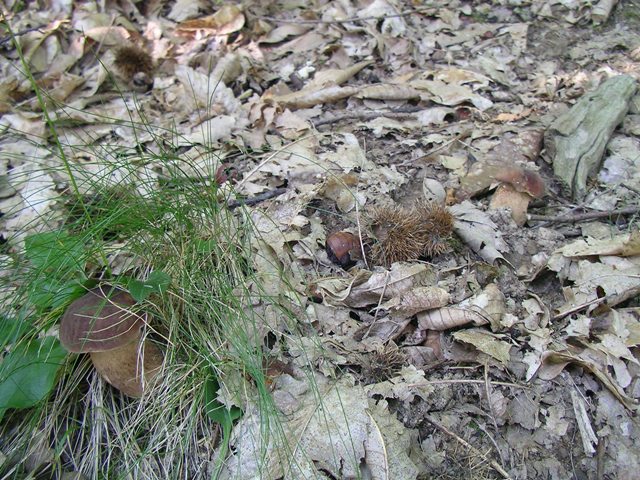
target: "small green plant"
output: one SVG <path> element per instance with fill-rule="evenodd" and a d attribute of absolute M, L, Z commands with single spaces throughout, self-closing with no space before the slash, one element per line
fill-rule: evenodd
<path fill-rule="evenodd" d="M 25 255 L 32 273 L 30 283 L 28 287 L 28 300 L 39 312 L 62 307 L 83 294 L 92 282 L 86 277 L 85 268 L 86 249 L 81 238 L 72 235 L 62 230 L 30 235 L 25 240 Z"/>
<path fill-rule="evenodd" d="M 218 476 L 223 465 L 223 461 L 227 454 L 232 430 L 233 422 L 242 416 L 242 410 L 237 407 L 228 408 L 217 399 L 217 397 L 220 387 L 217 377 L 212 372 L 205 385 L 205 407 L 208 417 L 214 422 L 220 425 L 221 433 L 222 433 L 220 454 L 217 461 L 214 476 Z"/>
<path fill-rule="evenodd" d="M 23 60 L 24 75 L 34 89 L 47 129 L 48 140 L 10 132 L 22 141 L 29 141 L 56 157 L 56 162 L 41 166 L 43 174 L 60 176 L 66 188 L 56 190 L 55 211 L 50 217 L 37 218 L 28 226 L 7 241 L 12 276 L 1 278 L 8 293 L 0 298 L 7 320 L 0 329 L 0 341 L 7 351 L 0 366 L 0 450 L 11 460 L 0 466 L 0 478 L 22 478 L 36 473 L 25 471 L 25 458 L 42 445 L 53 452 L 43 468 L 54 477 L 76 471 L 89 478 L 215 478 L 222 468 L 234 425 L 243 410 L 220 403 L 217 396 L 223 390 L 230 395 L 229 405 L 257 405 L 263 415 L 266 436 L 277 434 L 280 445 L 288 442 L 278 429 L 277 414 L 263 370 L 263 337 L 267 329 L 264 310 L 294 324 L 293 314 L 283 306 L 293 299 L 280 299 L 268 281 L 281 282 L 278 264 L 266 274 L 256 267 L 256 231 L 247 208 L 226 208 L 234 189 L 220 187 L 215 177 L 222 160 L 207 146 L 190 145 L 192 155 L 179 155 L 188 144 L 175 133 L 151 126 L 134 100 L 129 120 L 96 117 L 97 124 L 104 122 L 132 132 L 131 143 L 113 145 L 107 137 L 81 144 L 65 143 L 64 129 L 73 128 L 73 112 L 45 96 Z M 97 284 L 111 284 L 127 290 L 145 311 L 144 341 L 151 341 L 162 350 L 164 361 L 159 381 L 139 399 L 127 398 L 96 375 L 87 355 L 67 354 L 57 340 L 57 325 L 67 306 Z M 144 148 L 138 137 L 145 136 L 152 148 Z M 90 159 L 76 163 L 76 156 Z M 38 158 L 30 158 L 38 169 Z M 272 260 L 264 258 L 262 267 Z"/>
<path fill-rule="evenodd" d="M 126 282 L 127 289 L 131 295 L 137 302 L 142 303 L 147 297 L 153 293 L 161 294 L 165 292 L 171 283 L 171 279 L 169 275 L 162 271 L 156 270 L 149 274 L 146 280 L 142 281 L 133 278 Z"/>
<path fill-rule="evenodd" d="M 0 330 L 0 345 L 8 351 L 0 364 L 0 422 L 8 409 L 22 409 L 32 407 L 46 398 L 54 386 L 67 353 L 60 344 L 56 336 L 48 335 L 37 337 L 40 327 L 34 318 L 47 311 L 59 309 L 84 293 L 89 280 L 85 277 L 82 262 L 84 247 L 80 239 L 73 237 L 62 231 L 55 231 L 28 236 L 25 240 L 25 257 L 27 261 L 26 270 L 32 272 L 32 280 L 27 286 L 26 304 L 17 313 L 15 317 L 4 318 Z"/>
<path fill-rule="evenodd" d="M 67 353 L 54 335 L 32 339 L 27 342 L 10 343 L 6 337 L 0 339 L 5 345 L 9 344 L 10 348 L 9 353 L 5 356 L 0 364 L 0 422 L 8 408 L 21 409 L 32 407 L 47 397 L 56 382 L 58 371 L 62 366 Z M 15 330 L 10 336 L 15 335 Z"/>

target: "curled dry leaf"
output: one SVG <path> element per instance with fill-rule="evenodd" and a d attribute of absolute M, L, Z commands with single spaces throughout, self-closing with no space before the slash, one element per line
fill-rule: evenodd
<path fill-rule="evenodd" d="M 295 92 L 283 95 L 268 97 L 264 97 L 265 103 L 276 103 L 288 108 L 307 108 L 322 104 L 331 103 L 353 95 L 359 91 L 359 87 L 348 86 L 344 87 L 333 85 L 318 90 L 314 88 L 309 90 L 305 89 Z"/>
<path fill-rule="evenodd" d="M 457 307 L 447 307 L 418 314 L 418 325 L 419 329 L 442 331 L 465 325 L 471 323 L 475 325 L 482 325 L 490 323 L 488 318 L 476 311 L 464 309 Z"/>
<path fill-rule="evenodd" d="M 183 36 L 191 36 L 198 33 L 203 36 L 214 35 L 227 35 L 242 29 L 245 23 L 245 17 L 240 8 L 236 5 L 227 4 L 221 7 L 215 14 L 191 20 L 184 21 L 176 27 L 176 34 Z"/>
<path fill-rule="evenodd" d="M 568 364 L 574 363 L 586 369 L 599 379 L 606 388 L 627 408 L 634 411 L 638 410 L 638 401 L 626 395 L 624 391 L 611 377 L 604 369 L 593 362 L 567 352 L 546 351 L 542 357 L 542 363 L 538 371 L 538 377 L 543 380 L 551 380 L 560 374 Z"/>
<path fill-rule="evenodd" d="M 481 292 L 470 298 L 460 303 L 458 307 L 467 308 L 478 312 L 489 319 L 492 330 L 497 331 L 501 329 L 501 321 L 506 311 L 505 301 L 505 297 L 496 284 L 491 283 L 487 285 Z"/>
<path fill-rule="evenodd" d="M 418 285 L 434 284 L 435 280 L 435 274 L 432 268 L 423 264 L 394 263 L 389 271 L 378 267 L 374 272 L 360 271 L 352 278 L 325 278 L 319 280 L 309 288 L 314 294 L 322 296 L 329 305 L 344 305 L 354 308 L 360 308 L 380 303 L 395 296 L 397 296 Z"/>
<path fill-rule="evenodd" d="M 315 90 L 319 90 L 325 86 L 340 85 L 350 79 L 358 73 L 364 68 L 373 63 L 371 60 L 367 60 L 355 64 L 349 67 L 338 69 L 328 69 L 317 72 L 312 80 L 305 86 L 304 90 L 308 91 Z"/>
<path fill-rule="evenodd" d="M 311 27 L 307 25 L 302 25 L 290 23 L 278 27 L 274 29 L 269 30 L 267 34 L 263 36 L 258 40 L 258 44 L 276 44 L 303 34 L 310 30 Z"/>
<path fill-rule="evenodd" d="M 412 87 L 405 85 L 381 84 L 377 84 L 364 87 L 355 95 L 358 98 L 363 98 L 381 100 L 414 100 L 420 98 L 420 93 Z"/>
<path fill-rule="evenodd" d="M 388 310 L 393 313 L 395 317 L 410 317 L 420 312 L 442 307 L 448 304 L 450 300 L 450 296 L 447 291 L 438 287 L 417 287 L 400 295 L 391 299 L 380 306 L 380 308 Z"/>
<path fill-rule="evenodd" d="M 500 321 L 506 310 L 504 297 L 502 293 L 495 284 L 489 284 L 483 291 L 453 307 L 442 308 L 418 314 L 419 328 L 424 329 L 441 331 L 472 323 L 477 326 L 491 323 L 493 329 L 496 330 L 500 328 Z"/>
<path fill-rule="evenodd" d="M 353 337 L 357 341 L 362 341 L 363 339 L 375 337 L 379 339 L 384 343 L 394 340 L 402 334 L 411 321 L 410 317 L 405 318 L 389 317 L 378 319 L 378 320 L 372 324 L 365 325 L 355 333 Z"/>

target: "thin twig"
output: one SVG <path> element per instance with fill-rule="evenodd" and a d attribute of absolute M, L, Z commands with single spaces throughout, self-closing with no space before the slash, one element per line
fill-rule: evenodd
<path fill-rule="evenodd" d="M 449 430 L 445 427 L 429 417 L 430 416 L 426 416 L 425 420 L 432 425 L 437 429 L 446 434 L 450 436 L 456 440 L 475 454 L 487 460 L 492 467 L 506 479 L 512 480 L 510 476 L 499 463 L 494 460 L 488 458 L 479 450 L 453 432 Z"/>
<path fill-rule="evenodd" d="M 265 192 L 252 197 L 247 198 L 243 200 L 232 200 L 227 203 L 227 207 L 231 210 L 240 206 L 249 206 L 257 204 L 264 201 L 275 197 L 281 195 L 286 192 L 286 188 L 281 187 L 271 190 Z"/>
<path fill-rule="evenodd" d="M 7 43 L 12 40 L 12 38 L 21 36 L 34 31 L 39 31 L 48 26 L 45 24 L 37 26 L 33 27 L 32 27 L 16 32 L 13 33 L 13 34 L 6 37 L 0 39 L 0 45 Z M 2 16 L 2 20 L 4 20 L 4 16 Z M 45 32 L 41 32 L 39 33 L 43 33 Z"/>
<path fill-rule="evenodd" d="M 254 18 L 262 20 L 269 21 L 276 23 L 290 23 L 302 25 L 335 24 L 340 24 L 363 21 L 374 20 L 381 20 L 390 18 L 394 18 L 406 16 L 438 8 L 438 5 L 433 4 L 433 5 L 422 6 L 400 12 L 401 13 L 380 16 L 354 17 L 350 17 L 345 19 L 323 20 L 278 19 L 278 18 L 267 16 L 259 16 L 255 15 Z"/>
<path fill-rule="evenodd" d="M 416 387 L 427 386 L 435 384 L 482 384 L 486 383 L 482 380 L 464 379 L 443 379 L 441 380 L 432 380 L 420 382 L 419 383 L 407 384 L 408 387 Z M 496 381 L 492 381 L 491 384 L 494 385 L 514 387 L 527 390 L 531 389 L 529 387 L 513 383 Z"/>
<path fill-rule="evenodd" d="M 492 421 L 496 432 L 499 431 L 496 420 L 495 412 L 493 406 L 491 399 L 491 382 L 489 379 L 489 370 L 488 365 L 485 361 L 484 366 L 484 380 L 485 392 L 489 409 L 491 416 Z M 496 447 L 497 450 L 497 444 Z"/>
<path fill-rule="evenodd" d="M 621 186 L 635 193 L 640 195 L 640 189 L 634 187 L 625 183 L 622 183 Z"/>
<path fill-rule="evenodd" d="M 527 216 L 528 220 L 541 221 L 552 223 L 574 223 L 589 220 L 619 216 L 633 215 L 640 213 L 640 207 L 636 206 L 617 210 L 609 211 L 602 211 L 590 212 L 579 214 L 563 216 L 553 216 L 530 214 Z"/>
<path fill-rule="evenodd" d="M 369 111 L 347 112 L 322 119 L 312 123 L 315 128 L 325 125 L 336 123 L 345 120 L 367 120 L 382 117 L 396 119 L 411 119 L 415 118 L 415 113 L 424 109 L 416 107 L 414 111 L 399 112 L 377 111 Z"/>

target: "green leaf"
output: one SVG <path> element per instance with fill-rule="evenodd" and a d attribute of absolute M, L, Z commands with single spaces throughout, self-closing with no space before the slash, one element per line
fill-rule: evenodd
<path fill-rule="evenodd" d="M 31 324 L 25 320 L 20 318 L 14 318 L 0 317 L 0 350 L 4 350 L 5 347 L 14 343 L 23 335 L 32 328 Z"/>
<path fill-rule="evenodd" d="M 234 406 L 229 409 L 223 404 L 217 400 L 217 396 L 219 389 L 219 383 L 216 377 L 212 375 L 210 376 L 205 385 L 205 406 L 206 412 L 210 419 L 216 423 L 220 423 L 224 431 L 230 430 L 232 425 L 235 420 L 241 417 L 243 411 L 239 408 Z"/>
<path fill-rule="evenodd" d="M 197 239 L 194 244 L 197 253 L 204 254 L 210 254 L 216 250 L 218 244 L 217 240 L 211 239 L 205 240 L 201 239 Z"/>
<path fill-rule="evenodd" d="M 43 400 L 48 395 L 55 383 L 58 371 L 63 364 L 67 352 L 60 344 L 57 338 L 49 336 L 25 343 L 17 346 L 7 354 L 0 365 L 0 421 L 7 408 L 28 408 Z"/>
<path fill-rule="evenodd" d="M 212 374 L 207 380 L 205 384 L 205 406 L 206 412 L 210 419 L 215 422 L 220 424 L 222 429 L 222 441 L 214 476 L 211 478 L 218 478 L 220 472 L 224 463 L 226 456 L 230 439 L 233 422 L 242 416 L 243 412 L 240 408 L 234 406 L 229 408 L 217 400 L 219 388 L 219 383 L 216 376 Z"/>
<path fill-rule="evenodd" d="M 52 232 L 41 233 L 28 236 L 25 240 L 25 255 L 34 267 L 45 270 L 50 274 L 60 277 L 67 275 L 71 272 L 84 271 L 84 262 L 85 249 L 81 240 L 64 231 L 56 231 Z"/>
<path fill-rule="evenodd" d="M 163 293 L 171 283 L 171 279 L 169 275 L 157 269 L 148 276 L 147 280 L 143 281 L 133 279 L 129 281 L 127 287 L 132 297 L 139 303 L 143 301 L 152 293 Z"/>
<path fill-rule="evenodd" d="M 86 282 L 79 282 L 78 280 L 66 281 L 61 281 L 47 276 L 43 276 L 36 279 L 29 284 L 28 297 L 30 302 L 41 311 L 51 308 L 57 308 L 67 304 L 86 293 Z"/>

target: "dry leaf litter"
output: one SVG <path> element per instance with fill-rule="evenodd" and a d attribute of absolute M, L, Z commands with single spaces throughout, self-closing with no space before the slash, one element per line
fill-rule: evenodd
<path fill-rule="evenodd" d="M 511 478 L 516 479 L 639 478 L 640 425 L 637 418 L 640 395 L 640 236 L 637 217 L 640 187 L 640 97 L 636 90 L 640 67 L 640 8 L 636 2 L 404 2 L 391 0 L 324 2 L 178 2 L 49 2 L 46 7 L 21 10 L 5 2 L 2 7 L 39 86 L 47 92 L 48 107 L 79 185 L 102 187 L 128 183 L 127 170 L 114 167 L 104 152 L 123 157 L 145 151 L 136 167 L 146 183 L 131 185 L 142 193 L 161 186 L 166 173 L 208 177 L 230 165 L 235 172 L 225 185 L 248 198 L 278 189 L 279 194 L 246 208 L 260 235 L 252 244 L 254 267 L 270 295 L 292 301 L 304 336 L 293 340 L 288 324 L 264 304 L 253 306 L 266 318 L 255 344 L 288 368 L 274 374 L 272 394 L 290 450 L 306 452 L 301 461 L 288 465 L 275 442 L 264 442 L 258 408 L 246 394 L 254 388 L 239 371 L 225 371 L 220 400 L 245 411 L 233 430 L 230 453 L 220 478 Z M 70 180 L 52 148 L 52 136 L 11 42 L 3 29 L 0 59 L 0 210 L 4 256 L 21 252 L 26 235 L 58 227 L 63 214 L 59 200 Z M 585 130 L 556 121 L 576 118 L 579 101 L 616 77 L 626 80 L 626 94 L 605 88 L 596 94 L 622 106 L 614 121 L 586 111 L 582 120 L 602 136 L 600 158 L 585 167 L 584 177 L 563 182 L 554 163 L 563 139 Z M 437 237 L 397 216 L 421 217 L 415 210 L 428 203 L 452 216 L 450 230 Z M 353 254 L 346 264 L 332 262 L 324 248 L 328 235 L 348 231 Z M 175 160 L 157 160 L 157 144 L 164 136 L 179 144 Z M 370 220 L 391 222 L 382 236 L 403 235 L 399 247 L 385 243 Z M 113 258 L 115 271 L 127 271 L 120 258 Z M 80 452 L 63 452 L 71 466 Z M 154 130 L 131 127 L 144 122 Z M 131 57 L 141 65 L 131 70 Z"/>

